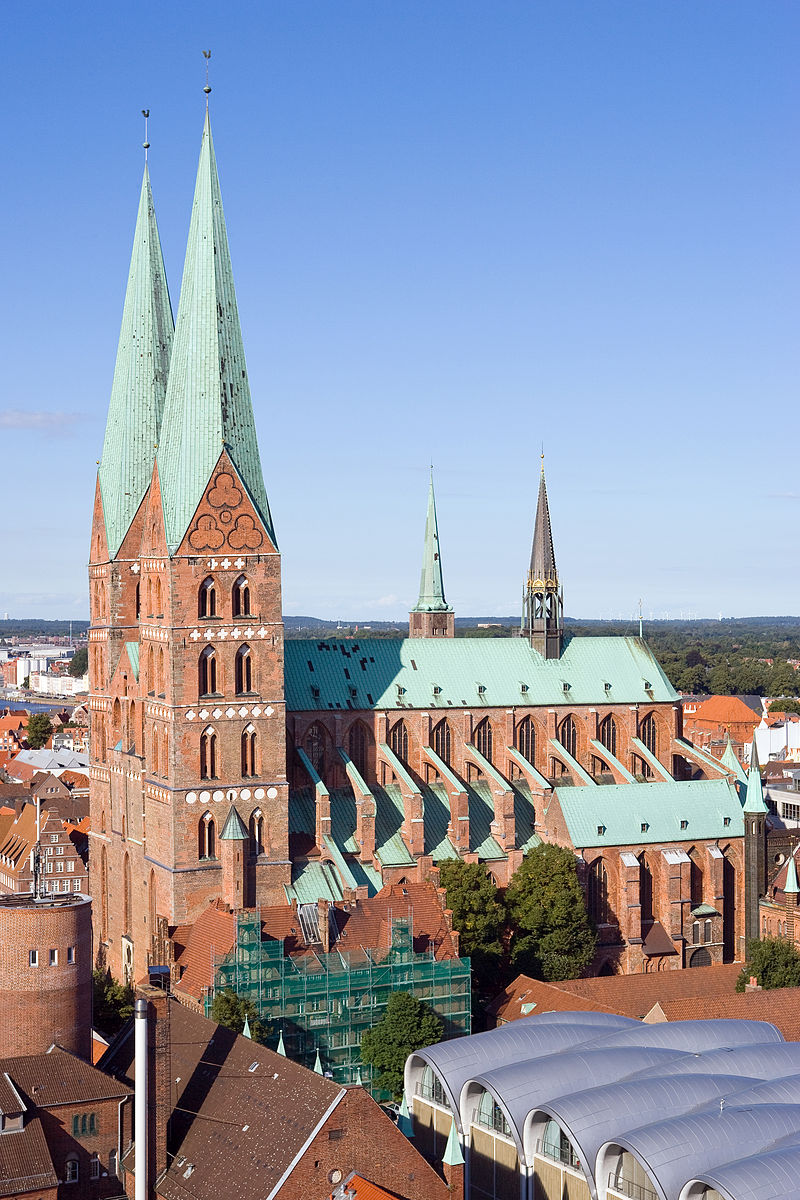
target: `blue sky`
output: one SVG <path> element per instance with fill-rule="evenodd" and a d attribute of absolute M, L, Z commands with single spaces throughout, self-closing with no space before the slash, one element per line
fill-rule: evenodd
<path fill-rule="evenodd" d="M 434 461 L 446 590 L 459 615 L 516 612 L 529 553 L 542 442 L 545 450 L 556 550 L 570 616 L 629 616 L 642 596 L 646 615 L 798 613 L 800 486 L 797 449 L 800 194 L 797 152 L 800 10 L 795 2 L 552 0 L 262 0 L 258 3 L 56 4 L 19 5 L 4 67 L 3 283 L 0 436 L 5 517 L 1 530 L 0 616 L 84 617 L 90 517 L 141 177 L 141 107 L 150 107 L 151 176 L 174 307 L 177 301 L 203 115 L 203 49 L 211 46 L 212 118 L 265 478 L 283 556 L 284 612 L 359 619 L 400 617 L 416 599 L 429 461 Z"/>

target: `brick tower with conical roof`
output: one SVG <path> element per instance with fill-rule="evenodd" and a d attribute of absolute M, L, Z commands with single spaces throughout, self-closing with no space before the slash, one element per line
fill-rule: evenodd
<path fill-rule="evenodd" d="M 209 117 L 206 113 L 174 339 L 149 182 L 145 177 L 96 501 L 91 553 L 91 700 L 94 719 L 92 785 L 93 877 L 99 957 L 118 975 L 139 979 L 149 963 L 160 962 L 166 927 L 193 919 L 225 890 L 220 844 L 225 818 L 234 802 L 248 833 L 242 884 L 243 905 L 277 902 L 289 873 L 280 560 L 261 468 Z"/>

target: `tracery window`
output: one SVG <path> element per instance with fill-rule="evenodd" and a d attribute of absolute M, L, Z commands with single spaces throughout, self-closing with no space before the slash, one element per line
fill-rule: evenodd
<path fill-rule="evenodd" d="M 475 746 L 478 751 L 488 762 L 492 762 L 493 746 L 493 734 L 491 725 L 488 718 L 484 718 L 475 729 L 473 734 L 473 738 Z"/>
<path fill-rule="evenodd" d="M 249 693 L 253 690 L 252 681 L 252 657 L 250 647 L 245 644 L 237 649 L 235 660 L 235 689 L 237 694 L 244 694 Z"/>
<path fill-rule="evenodd" d="M 217 615 L 216 604 L 216 589 L 214 580 L 209 575 L 201 584 L 198 593 L 198 617 L 203 618 L 215 617 Z"/>
<path fill-rule="evenodd" d="M 571 757 L 575 758 L 577 754 L 577 726 L 573 716 L 570 714 L 565 717 L 561 724 L 559 735 L 559 740 L 564 748 Z"/>
<path fill-rule="evenodd" d="M 603 746 L 609 751 L 610 755 L 616 757 L 617 753 L 617 727 L 613 716 L 609 715 L 601 722 L 600 729 L 600 740 Z"/>
<path fill-rule="evenodd" d="M 529 716 L 525 716 L 517 725 L 515 733 L 515 741 L 516 747 L 523 756 L 529 763 L 534 764 L 535 758 L 535 728 L 533 722 Z"/>
<path fill-rule="evenodd" d="M 316 723 L 307 731 L 305 742 L 305 751 L 313 767 L 319 776 L 323 776 L 325 769 L 325 734 L 323 728 Z"/>
<path fill-rule="evenodd" d="M 232 608 L 234 618 L 251 615 L 250 598 L 250 588 L 249 583 L 245 575 L 240 575 L 234 583 L 232 594 Z"/>
<path fill-rule="evenodd" d="M 449 723 L 445 717 L 435 726 L 432 732 L 432 747 L 435 753 L 446 763 L 450 764 L 451 748 L 451 732 Z"/>
<path fill-rule="evenodd" d="M 200 779 L 212 779 L 217 777 L 217 737 L 214 728 L 210 726 L 201 732 L 200 743 Z"/>
<path fill-rule="evenodd" d="M 252 724 L 249 724 L 243 731 L 241 737 L 241 771 L 242 777 L 249 777 L 257 775 L 256 762 L 256 731 Z"/>
<path fill-rule="evenodd" d="M 368 731 L 362 722 L 358 720 L 350 729 L 348 735 L 348 754 L 356 768 L 362 775 L 367 771 L 367 754 L 369 742 L 369 735 Z"/>
<path fill-rule="evenodd" d="M 596 925 L 608 923 L 608 881 L 606 868 L 602 858 L 598 858 L 590 865 L 588 882 L 589 902 L 589 913 Z"/>
<path fill-rule="evenodd" d="M 397 757 L 403 761 L 407 760 L 408 754 L 408 731 L 405 723 L 401 718 L 392 728 L 390 732 L 390 748 Z"/>
<path fill-rule="evenodd" d="M 200 695 L 208 695 L 217 693 L 217 666 L 216 653 L 212 647 L 206 647 L 199 657 L 199 672 L 198 687 Z"/>
<path fill-rule="evenodd" d="M 206 812 L 201 818 L 198 825 L 198 858 L 203 859 L 216 859 L 216 829 L 214 819 L 210 812 Z"/>

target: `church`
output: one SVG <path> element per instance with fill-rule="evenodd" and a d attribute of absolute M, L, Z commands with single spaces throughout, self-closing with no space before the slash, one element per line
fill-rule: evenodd
<path fill-rule="evenodd" d="M 482 862 L 500 887 L 507 884 L 526 852 L 546 840 L 572 848 L 598 938 L 595 972 L 669 970 L 743 958 L 744 937 L 758 935 L 758 901 L 765 888 L 765 810 L 757 767 L 746 777 L 733 754 L 719 761 L 684 738 L 679 697 L 641 637 L 570 637 L 565 630 L 543 464 L 538 466 L 538 500 L 519 636 L 506 639 L 455 638 L 453 609 L 446 601 L 433 482 L 430 486 L 419 598 L 404 639 L 283 640 L 281 562 L 260 461 L 211 128 L 206 112 L 179 302 L 174 323 L 147 168 L 145 164 L 104 443 L 97 477 L 90 550 L 91 876 L 97 962 L 132 981 L 160 962 L 176 926 L 188 927 L 213 903 L 244 909 L 368 897 L 384 886 L 436 879 L 443 859 Z"/>

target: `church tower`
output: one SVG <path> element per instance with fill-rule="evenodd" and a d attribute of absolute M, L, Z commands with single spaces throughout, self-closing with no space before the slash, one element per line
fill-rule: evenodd
<path fill-rule="evenodd" d="M 419 597 L 409 616 L 409 636 L 413 638 L 454 637 L 454 615 L 452 607 L 445 601 L 433 480 L 433 470 L 431 470 Z"/>
<path fill-rule="evenodd" d="M 763 797 L 763 790 L 755 738 L 753 737 L 745 797 L 743 805 L 744 825 L 744 871 L 745 943 L 760 937 L 759 902 L 766 893 L 767 865 L 767 850 L 766 819 L 768 810 Z"/>
<path fill-rule="evenodd" d="M 118 613 L 109 613 L 110 634 L 119 648 L 108 664 L 109 839 L 107 872 L 96 879 L 106 919 L 102 941 L 112 972 L 139 978 L 150 962 L 159 961 L 166 926 L 194 920 L 210 900 L 232 895 L 226 818 L 235 804 L 240 851 L 242 906 L 276 903 L 289 876 L 280 560 L 261 469 L 210 122 L 206 113 L 176 326 L 156 436 L 149 443 L 149 488 L 138 513 L 136 559 L 124 565 L 139 602 L 135 620 L 118 633 Z M 125 778 L 124 798 L 115 795 L 114 779 Z"/>
<path fill-rule="evenodd" d="M 553 545 L 543 457 L 542 458 L 537 508 L 530 565 L 523 597 L 523 610 L 522 633 L 530 642 L 532 647 L 548 660 L 560 657 L 563 638 L 563 595 L 560 589 Z"/>

